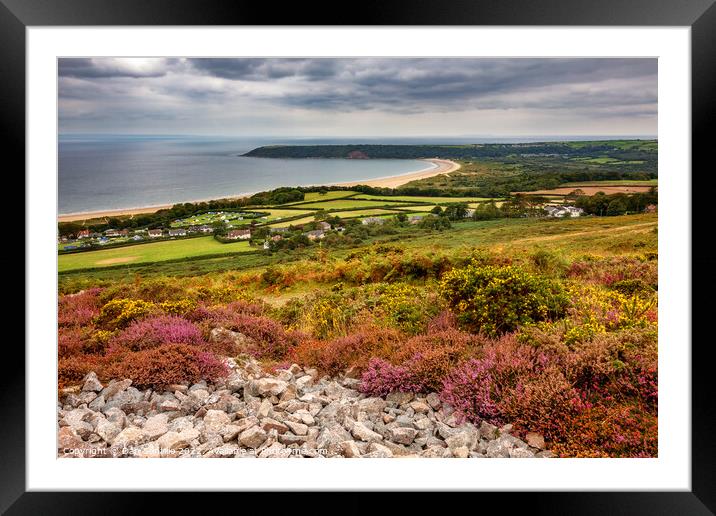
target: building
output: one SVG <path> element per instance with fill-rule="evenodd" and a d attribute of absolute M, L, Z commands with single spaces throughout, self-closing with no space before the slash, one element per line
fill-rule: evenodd
<path fill-rule="evenodd" d="M 177 228 L 179 229 L 170 229 L 168 233 L 169 233 L 169 236 L 173 237 L 182 236 L 186 236 L 186 230 L 182 228 Z"/>
<path fill-rule="evenodd" d="M 377 217 L 368 217 L 363 219 L 362 219 L 361 223 L 364 225 L 375 224 L 384 224 L 385 220 L 385 219 Z"/>
<path fill-rule="evenodd" d="M 109 229 L 104 232 L 104 234 L 105 236 L 110 237 L 116 237 L 120 235 L 120 232 L 116 229 Z"/>
<path fill-rule="evenodd" d="M 318 229 L 320 229 L 326 231 L 331 230 L 332 228 L 331 224 L 328 223 L 324 221 L 321 221 L 317 223 Z"/>
<path fill-rule="evenodd" d="M 418 224 L 422 219 L 423 221 L 424 216 L 420 215 L 414 215 L 409 217 L 409 224 Z"/>
<path fill-rule="evenodd" d="M 91 235 L 89 230 L 87 229 L 82 229 L 84 230 L 80 230 L 77 234 L 77 238 L 79 239 L 84 238 L 89 238 L 90 236 Z"/>
<path fill-rule="evenodd" d="M 232 240 L 247 240 L 251 238 L 251 229 L 244 229 L 242 230 L 232 230 L 227 232 L 226 238 Z"/>
<path fill-rule="evenodd" d="M 322 230 L 315 230 L 305 233 L 305 234 L 308 238 L 308 239 L 313 241 L 318 239 L 322 239 L 325 238 L 325 232 Z"/>
<path fill-rule="evenodd" d="M 279 241 L 283 239 L 283 236 L 281 235 L 274 235 L 270 237 L 271 242 L 272 241 L 275 242 Z"/>
<path fill-rule="evenodd" d="M 155 238 L 162 237 L 163 235 L 163 233 L 161 229 L 151 229 L 149 230 L 148 231 L 148 236 L 151 238 Z"/>
<path fill-rule="evenodd" d="M 211 233 L 213 232 L 213 228 L 209 226 L 205 225 L 204 225 L 197 227 L 197 230 L 203 233 Z"/>
<path fill-rule="evenodd" d="M 651 204 L 650 204 L 644 209 L 644 213 L 657 213 L 658 211 L 657 205 Z"/>
<path fill-rule="evenodd" d="M 584 214 L 584 209 L 571 206 L 566 206 L 546 205 L 542 208 L 547 212 L 548 217 L 562 218 L 569 217 L 578 217 Z"/>

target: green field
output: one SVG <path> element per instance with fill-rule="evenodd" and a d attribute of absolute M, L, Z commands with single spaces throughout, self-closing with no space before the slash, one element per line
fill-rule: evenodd
<path fill-rule="evenodd" d="M 330 210 L 334 210 L 369 207 L 379 207 L 387 205 L 402 205 L 403 203 L 398 202 L 367 200 L 359 200 L 352 198 L 321 202 L 316 202 L 304 204 L 300 204 L 300 208 L 306 208 Z"/>
<path fill-rule="evenodd" d="M 335 191 L 327 191 L 323 193 L 319 192 L 309 192 L 305 194 L 304 201 L 299 202 L 323 201 L 327 201 L 332 200 L 339 199 L 352 196 L 358 192 L 350 191 L 345 191 L 337 190 Z M 295 203 L 291 203 L 287 205 L 297 204 Z"/>
<path fill-rule="evenodd" d="M 303 217 L 298 219 L 287 221 L 278 222 L 266 225 L 269 227 L 288 227 L 292 225 L 300 225 L 315 221 L 315 218 L 312 214 L 311 216 Z"/>
<path fill-rule="evenodd" d="M 454 197 L 410 196 L 388 196 L 366 195 L 360 195 L 355 198 L 358 199 L 374 200 L 389 201 L 399 201 L 421 203 L 446 204 L 449 203 L 463 203 L 472 202 L 489 201 L 489 198 L 467 197 Z"/>
<path fill-rule="evenodd" d="M 356 210 L 340 212 L 334 214 L 339 217 L 344 219 L 353 217 L 370 216 L 390 214 L 394 215 L 399 213 L 393 210 L 383 209 L 364 209 L 360 210 Z"/>
<path fill-rule="evenodd" d="M 559 186 L 561 187 L 569 187 L 592 186 L 658 186 L 658 179 L 653 179 L 649 180 L 614 180 L 596 181 L 574 182 L 565 183 Z"/>
<path fill-rule="evenodd" d="M 268 208 L 262 211 L 270 213 L 265 219 L 263 217 L 256 219 L 257 223 L 269 222 L 297 216 L 301 215 L 305 215 L 313 212 L 313 210 L 291 209 L 284 209 Z M 245 220 L 243 221 L 235 221 L 235 225 L 244 224 L 250 221 Z"/>
<path fill-rule="evenodd" d="M 219 242 L 211 236 L 194 238 L 164 241 L 130 246 L 118 248 L 59 255 L 58 260 L 58 271 L 63 272 L 77 269 L 98 268 L 126 264 L 134 264 L 165 261 L 179 259 L 190 259 L 195 257 L 251 251 L 248 242 L 244 241 L 225 244 Z"/>

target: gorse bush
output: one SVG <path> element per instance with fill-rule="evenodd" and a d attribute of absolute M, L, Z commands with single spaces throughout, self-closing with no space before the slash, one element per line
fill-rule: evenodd
<path fill-rule="evenodd" d="M 568 300 L 563 288 L 557 282 L 528 273 L 516 267 L 510 266 L 500 267 L 471 265 L 464 268 L 454 269 L 443 276 L 440 285 L 440 291 L 456 314 L 460 323 L 470 330 L 495 335 L 515 330 L 519 326 L 561 317 L 566 309 Z"/>
<path fill-rule="evenodd" d="M 122 328 L 128 325 L 133 321 L 148 315 L 157 310 L 157 306 L 154 303 L 136 299 L 119 298 L 111 300 L 102 306 L 101 310 L 96 320 L 99 325 L 110 329 Z"/>
<path fill-rule="evenodd" d="M 536 431 L 544 436 L 551 451 L 569 457 L 652 457 L 657 455 L 658 378 L 657 255 L 647 250 L 643 255 L 602 257 L 583 255 L 569 264 L 569 249 L 523 252 L 507 246 L 505 252 L 462 246 L 452 251 L 430 246 L 419 250 L 394 240 L 365 247 L 344 257 L 313 250 L 310 260 L 282 264 L 268 269 L 146 280 L 138 276 L 122 282 L 88 282 L 72 279 L 66 291 L 86 289 L 58 299 L 58 386 L 78 385 L 89 371 L 95 371 L 103 381 L 119 377 L 130 378 L 136 386 L 161 389 L 170 384 L 218 379 L 227 372 L 221 357 L 255 356 L 266 370 L 286 368 L 293 363 L 318 369 L 321 374 L 360 378 L 358 389 L 369 396 L 385 396 L 392 392 L 438 393 L 443 402 L 454 407 L 456 418 L 477 423 L 512 424 L 515 436 Z M 269 303 L 266 296 L 292 286 L 291 291 Z M 354 223 L 356 236 L 374 231 Z"/>
<path fill-rule="evenodd" d="M 413 334 L 424 331 L 429 321 L 433 319 L 439 312 L 441 308 L 441 300 L 432 293 L 427 293 L 423 290 L 416 287 L 402 283 L 389 284 L 380 289 L 377 301 L 377 305 L 387 319 L 394 325 L 405 332 Z"/>

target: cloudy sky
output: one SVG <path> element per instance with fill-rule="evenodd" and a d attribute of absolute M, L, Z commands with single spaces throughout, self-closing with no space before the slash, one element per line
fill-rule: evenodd
<path fill-rule="evenodd" d="M 59 60 L 59 125 L 61 133 L 173 134 L 296 137 L 363 137 L 601 135 L 657 135 L 657 59 L 474 59 L 398 58 L 343 59 L 323 58 L 300 59 L 176 58 L 64 58 Z"/>

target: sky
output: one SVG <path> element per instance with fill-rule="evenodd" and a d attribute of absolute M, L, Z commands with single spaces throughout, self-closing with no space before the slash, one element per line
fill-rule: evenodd
<path fill-rule="evenodd" d="M 558 59 L 510 58 L 60 58 L 58 63 L 59 83 L 59 128 L 61 133 L 216 135 L 244 137 L 424 137 L 592 135 L 653 136 L 657 134 L 657 59 L 596 58 Z"/>

